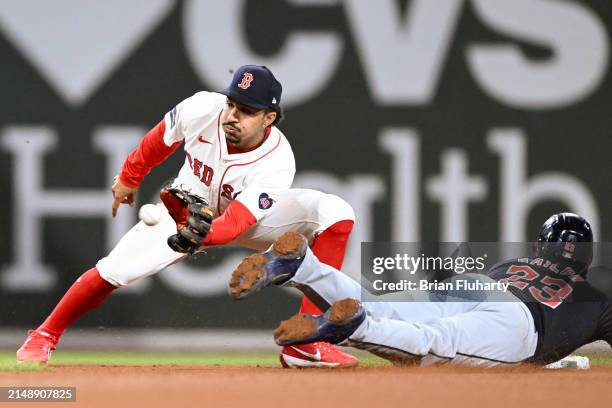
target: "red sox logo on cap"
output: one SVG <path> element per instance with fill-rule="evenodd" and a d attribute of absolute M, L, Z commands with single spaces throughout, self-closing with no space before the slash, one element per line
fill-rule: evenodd
<path fill-rule="evenodd" d="M 243 76 L 242 80 L 240 84 L 238 84 L 238 87 L 245 90 L 249 88 L 251 86 L 251 82 L 254 80 L 253 75 L 249 72 L 245 72 L 243 75 Z"/>

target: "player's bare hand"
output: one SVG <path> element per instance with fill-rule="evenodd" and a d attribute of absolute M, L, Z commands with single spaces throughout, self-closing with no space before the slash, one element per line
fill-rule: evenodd
<path fill-rule="evenodd" d="M 128 187 L 120 181 L 118 177 L 115 177 L 114 182 L 112 186 L 112 191 L 114 199 L 112 205 L 112 216 L 115 217 L 120 204 L 127 204 L 133 207 L 135 203 L 135 196 L 137 188 Z"/>

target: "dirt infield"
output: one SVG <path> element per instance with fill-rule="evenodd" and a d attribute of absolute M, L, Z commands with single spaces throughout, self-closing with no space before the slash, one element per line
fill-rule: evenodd
<path fill-rule="evenodd" d="M 493 370 L 442 367 L 420 368 L 402 368 L 392 367 L 348 369 L 343 371 L 325 370 L 284 370 L 279 368 L 257 367 L 121 366 L 61 366 L 42 372 L 0 373 L 0 386 L 75 386 L 77 390 L 77 403 L 39 403 L 35 406 L 100 407 L 107 408 L 111 406 L 178 407 L 269 407 L 278 405 L 296 407 L 392 407 L 503 407 L 531 406 L 546 407 L 573 406 L 608 407 L 612 398 L 612 368 L 595 368 L 588 371 L 564 370 L 555 371 L 522 367 L 518 368 Z M 1 408 L 12 406 L 23 407 L 28 404 L 0 403 Z"/>

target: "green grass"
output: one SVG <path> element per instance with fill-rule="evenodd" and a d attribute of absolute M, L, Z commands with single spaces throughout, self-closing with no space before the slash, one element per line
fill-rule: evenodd
<path fill-rule="evenodd" d="M 4 353 L 0 358 L 0 372 L 4 372 L 8 371 L 12 372 L 21 371 L 43 371 L 47 369 L 47 367 L 36 363 L 17 363 L 14 358 L 5 358 Z"/>
<path fill-rule="evenodd" d="M 588 356 L 590 360 L 590 365 L 593 366 L 612 366 L 612 353 L 591 353 L 593 354 L 588 354 Z"/>
<path fill-rule="evenodd" d="M 178 365 L 229 366 L 265 366 L 272 367 L 279 366 L 278 353 L 247 353 L 243 352 L 223 353 L 172 353 L 120 352 L 94 352 L 58 351 L 53 354 L 50 365 Z M 48 368 L 34 364 L 20 364 L 15 362 L 15 352 L 0 352 L 0 371 L 40 371 Z M 387 362 L 374 356 L 366 355 L 359 355 L 361 365 L 371 366 L 388 364 Z"/>
<path fill-rule="evenodd" d="M 126 352 L 93 352 L 59 351 L 53 355 L 50 367 L 61 365 L 124 365 L 128 366 L 137 365 L 191 365 L 214 366 L 252 366 L 279 367 L 278 356 L 277 352 L 265 353 L 228 352 L 224 353 L 194 353 Z M 0 351 L 0 371 L 44 371 L 49 367 L 31 363 L 15 363 L 15 351 Z M 592 367 L 601 366 L 612 366 L 612 353 L 595 353 L 588 355 Z M 388 362 L 372 355 L 359 353 L 360 366 L 380 366 L 389 365 Z"/>

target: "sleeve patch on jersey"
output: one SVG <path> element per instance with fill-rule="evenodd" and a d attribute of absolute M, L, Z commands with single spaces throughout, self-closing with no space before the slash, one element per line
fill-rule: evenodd
<path fill-rule="evenodd" d="M 259 207 L 260 209 L 265 210 L 269 209 L 272 205 L 274 201 L 275 200 L 271 199 L 267 193 L 261 193 L 259 197 Z"/>
<path fill-rule="evenodd" d="M 170 127 L 171 129 L 175 127 L 176 123 L 176 119 L 177 109 L 175 106 L 169 113 L 170 119 Z"/>

